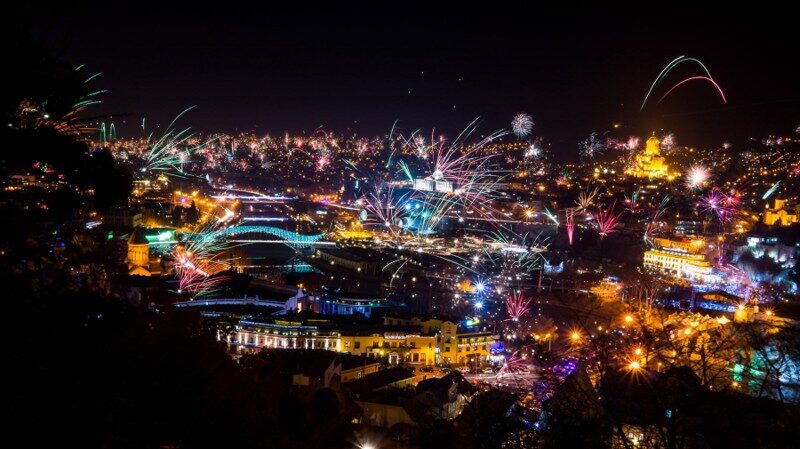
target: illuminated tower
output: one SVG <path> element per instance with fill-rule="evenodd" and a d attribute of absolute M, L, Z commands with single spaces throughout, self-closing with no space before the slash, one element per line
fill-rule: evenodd
<path fill-rule="evenodd" d="M 133 231 L 127 243 L 128 249 L 127 259 L 129 270 L 129 274 L 149 276 L 150 274 L 149 244 L 145 237 L 141 227 L 137 226 Z"/>
<path fill-rule="evenodd" d="M 663 178 L 668 176 L 668 166 L 665 161 L 665 159 L 660 153 L 660 140 L 654 135 L 647 139 L 644 151 L 636 155 L 632 165 L 626 170 L 626 174 L 641 178 Z"/>

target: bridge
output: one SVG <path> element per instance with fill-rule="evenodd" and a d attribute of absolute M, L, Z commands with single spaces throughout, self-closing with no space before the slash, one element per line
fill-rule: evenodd
<path fill-rule="evenodd" d="M 274 236 L 280 240 L 247 240 L 247 243 L 270 242 L 283 243 L 293 247 L 303 248 L 312 246 L 320 241 L 324 236 L 324 234 L 319 234 L 305 235 L 277 227 L 257 225 L 235 225 L 204 234 L 203 233 L 202 238 L 212 240 L 225 239 L 247 234 L 264 234 Z"/>
<path fill-rule="evenodd" d="M 260 299 L 258 295 L 254 297 L 232 298 L 198 299 L 173 303 L 176 308 L 201 308 L 208 309 L 203 314 L 212 316 L 220 314 L 214 307 L 238 306 L 261 307 L 271 309 L 278 309 L 271 314 L 274 315 L 283 315 L 298 308 L 298 301 L 301 301 L 308 296 L 300 289 L 285 299 Z"/>

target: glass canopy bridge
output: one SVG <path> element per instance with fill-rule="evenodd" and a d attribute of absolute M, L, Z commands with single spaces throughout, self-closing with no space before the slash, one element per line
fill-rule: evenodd
<path fill-rule="evenodd" d="M 234 225 L 203 234 L 196 235 L 196 237 L 209 240 L 216 240 L 227 239 L 234 242 L 241 243 L 282 243 L 294 248 L 306 248 L 318 245 L 334 245 L 334 242 L 321 241 L 325 234 L 315 234 L 305 235 L 297 233 L 293 231 L 271 226 L 259 225 Z M 268 238 L 251 238 L 259 235 L 265 236 Z"/>

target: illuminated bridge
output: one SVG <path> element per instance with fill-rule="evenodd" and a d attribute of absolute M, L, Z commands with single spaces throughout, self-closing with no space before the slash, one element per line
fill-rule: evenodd
<path fill-rule="evenodd" d="M 271 226 L 247 225 L 236 225 L 214 231 L 203 235 L 202 238 L 211 240 L 226 239 L 243 235 L 257 234 L 268 235 L 278 238 L 274 240 L 248 239 L 244 240 L 240 239 L 234 240 L 244 243 L 283 243 L 293 247 L 308 247 L 317 244 L 326 244 L 330 242 L 321 242 L 324 234 L 303 235 L 289 230 Z"/>

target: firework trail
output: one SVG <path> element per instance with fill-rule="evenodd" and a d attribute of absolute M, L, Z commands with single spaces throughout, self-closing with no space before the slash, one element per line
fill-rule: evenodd
<path fill-rule="evenodd" d="M 531 117 L 527 114 L 523 112 L 518 114 L 512 119 L 511 126 L 512 132 L 519 138 L 525 138 L 531 134 L 534 123 Z"/>
<path fill-rule="evenodd" d="M 194 137 L 194 134 L 190 132 L 191 126 L 178 130 L 174 127 L 177 121 L 186 113 L 195 108 L 195 106 L 191 106 L 180 113 L 172 120 L 161 137 L 150 145 L 144 161 L 144 166 L 141 170 L 142 172 L 165 171 L 175 171 L 179 173 L 183 173 L 181 167 L 183 158 L 205 145 L 203 144 L 194 147 L 187 145 L 188 141 Z M 152 140 L 152 134 L 148 139 L 148 141 Z"/>
<path fill-rule="evenodd" d="M 685 176 L 686 180 L 686 186 L 691 189 L 696 189 L 702 187 L 708 180 L 710 176 L 710 172 L 706 167 L 699 165 L 692 165 L 687 172 Z"/>
<path fill-rule="evenodd" d="M 673 60 L 664 67 L 650 87 L 644 99 L 640 108 L 640 112 L 643 110 L 649 98 L 653 91 L 661 82 L 672 69 L 681 64 L 687 62 L 693 62 L 699 65 L 708 77 L 713 82 L 712 76 L 709 71 L 703 63 L 697 59 L 688 57 L 681 55 Z"/>
<path fill-rule="evenodd" d="M 574 236 L 575 224 L 574 218 L 575 210 L 574 208 L 567 208 L 565 211 L 566 220 L 565 221 L 566 225 L 566 229 L 569 245 L 572 245 Z"/>
<path fill-rule="evenodd" d="M 545 208 L 544 213 L 544 214 L 557 228 L 560 224 L 557 215 L 549 210 L 549 209 Z"/>
<path fill-rule="evenodd" d="M 20 115 L 28 116 L 28 111 L 37 111 L 36 117 L 32 117 L 32 127 L 38 127 L 48 125 L 60 133 L 67 134 L 71 134 L 80 136 L 97 131 L 96 127 L 87 124 L 88 118 L 80 118 L 81 115 L 88 107 L 103 102 L 97 98 L 108 91 L 104 89 L 91 91 L 76 100 L 67 111 L 56 116 L 47 112 L 47 104 L 45 102 L 38 106 L 30 101 L 23 101 L 19 106 Z M 90 76 L 83 81 L 83 85 L 87 85 L 96 78 L 103 74 L 99 72 Z M 84 65 L 79 65 L 74 70 L 79 73 L 84 67 Z"/>
<path fill-rule="evenodd" d="M 507 296 L 505 299 L 506 310 L 508 317 L 505 321 L 512 321 L 517 322 L 525 315 L 529 312 L 530 304 L 532 300 L 524 296 L 523 294 L 517 292 L 512 295 Z"/>
<path fill-rule="evenodd" d="M 405 193 L 396 198 L 394 190 L 394 184 L 390 182 L 384 183 L 376 183 L 373 191 L 361 198 L 361 202 L 364 206 L 361 217 L 364 222 L 369 225 L 377 225 L 382 227 L 395 237 L 399 236 L 408 210 L 404 207 L 411 198 L 411 193 Z"/>
<path fill-rule="evenodd" d="M 462 142 L 476 130 L 478 118 L 465 128 L 453 142 L 448 144 L 444 139 L 439 139 L 432 143 L 428 151 L 432 160 L 426 161 L 428 172 L 432 174 L 426 179 L 438 186 L 434 189 L 419 190 L 424 204 L 420 213 L 421 223 L 419 229 L 424 233 L 430 233 L 443 218 L 455 209 L 467 210 L 474 207 L 477 212 L 491 221 L 495 211 L 486 208 L 486 204 L 496 195 L 497 185 L 503 178 L 495 172 L 491 162 L 498 154 L 486 154 L 485 147 L 491 142 L 506 134 L 502 132 L 493 133 L 475 144 L 466 145 Z M 443 185 L 444 191 L 438 187 Z"/>
<path fill-rule="evenodd" d="M 211 219 L 208 223 L 197 228 L 186 240 L 183 244 L 177 245 L 172 254 L 175 264 L 175 270 L 178 277 L 180 292 L 189 293 L 193 299 L 207 297 L 217 293 L 221 284 L 226 281 L 227 277 L 218 274 L 227 270 L 230 260 L 223 260 L 223 255 L 231 246 L 223 241 L 208 237 L 209 234 L 215 230 L 219 221 Z"/>
<path fill-rule="evenodd" d="M 719 84 L 715 82 L 712 78 L 703 76 L 693 76 L 685 79 L 679 82 L 671 88 L 659 99 L 658 103 L 662 102 L 667 96 L 679 87 L 684 84 L 690 81 L 700 80 L 708 82 L 714 86 L 719 94 L 724 103 L 727 103 L 727 100 L 723 91 Z"/>
<path fill-rule="evenodd" d="M 632 193 L 630 198 L 625 198 L 625 202 L 628 206 L 627 208 L 631 213 L 635 214 L 638 210 L 638 202 L 640 191 L 639 189 Z"/>
<path fill-rule="evenodd" d="M 778 188 L 780 186 L 781 180 L 780 180 L 775 183 L 766 191 L 762 197 L 762 200 L 765 200 L 775 192 Z"/>
<path fill-rule="evenodd" d="M 645 227 L 643 238 L 648 245 L 653 246 L 652 237 L 654 232 L 658 230 L 658 223 L 665 212 L 666 212 L 669 200 L 669 196 L 665 196 L 660 203 L 659 207 L 656 208 L 652 213 Z"/>
<path fill-rule="evenodd" d="M 605 209 L 601 207 L 598 209 L 598 213 L 594 214 L 594 218 L 601 241 L 605 237 L 618 231 L 619 223 L 618 221 L 622 213 L 615 214 L 614 210 L 617 202 L 612 202 L 609 207 Z"/>
<path fill-rule="evenodd" d="M 543 260 L 543 254 L 547 249 L 547 245 L 545 240 L 541 239 L 541 234 L 532 237 L 531 234 L 517 235 L 513 235 L 510 237 L 502 232 L 495 232 L 490 237 L 490 243 L 484 250 L 487 260 L 493 265 L 503 265 L 509 271 L 526 276 L 531 272 L 540 267 Z"/>
<path fill-rule="evenodd" d="M 587 190 L 580 192 L 576 201 L 577 206 L 579 211 L 587 211 L 593 204 L 598 194 L 599 190 L 596 186 L 592 191 Z"/>

